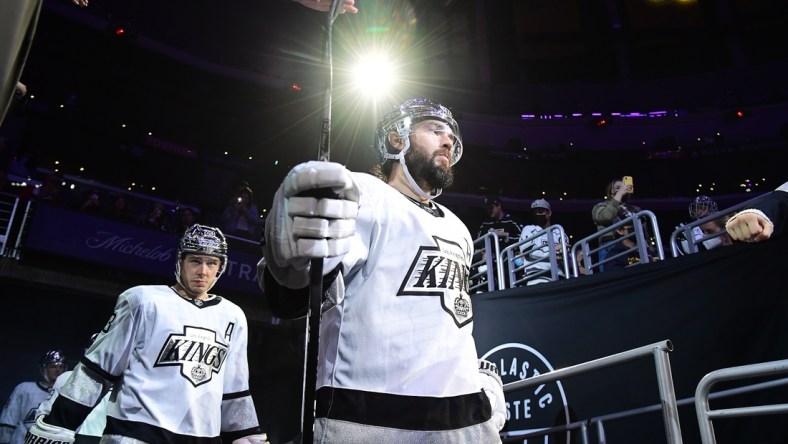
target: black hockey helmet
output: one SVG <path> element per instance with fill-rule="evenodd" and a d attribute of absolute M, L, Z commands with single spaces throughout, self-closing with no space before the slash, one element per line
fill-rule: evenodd
<path fill-rule="evenodd" d="M 217 278 L 222 274 L 226 267 L 228 247 L 225 237 L 219 228 L 196 224 L 186 229 L 180 240 L 178 248 L 176 266 L 176 279 L 180 280 L 180 264 L 186 254 L 191 254 L 206 255 L 216 257 L 220 259 L 221 263 L 217 274 Z"/>

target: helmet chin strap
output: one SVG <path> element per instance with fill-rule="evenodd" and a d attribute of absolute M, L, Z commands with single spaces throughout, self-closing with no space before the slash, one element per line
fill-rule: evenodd
<path fill-rule="evenodd" d="M 410 173 L 406 164 L 405 155 L 410 147 L 410 142 L 408 134 L 399 134 L 404 141 L 404 147 L 398 154 L 392 154 L 388 153 L 384 154 L 384 159 L 393 159 L 398 160 L 402 168 L 408 182 L 415 194 L 420 198 L 424 200 L 430 200 L 436 198 L 442 193 L 442 189 L 435 189 L 435 193 L 429 193 L 423 190 L 416 182 Z"/>
<path fill-rule="evenodd" d="M 181 275 L 180 262 L 176 263 L 176 268 L 175 275 L 177 284 L 192 298 L 194 298 L 198 295 L 193 294 L 188 288 L 181 280 Z M 206 291 L 207 294 L 218 281 L 218 279 L 221 274 L 222 273 L 218 273 L 214 281 Z"/>

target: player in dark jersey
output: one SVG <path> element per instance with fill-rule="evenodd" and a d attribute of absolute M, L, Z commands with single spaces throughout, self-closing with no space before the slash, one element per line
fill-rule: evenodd
<path fill-rule="evenodd" d="M 310 258 L 324 258 L 324 286 L 327 290 L 320 328 L 314 442 L 359 443 L 389 442 L 474 443 L 500 442 L 499 433 L 506 419 L 502 387 L 494 366 L 478 362 L 473 335 L 473 312 L 468 290 L 468 273 L 473 252 L 473 241 L 464 223 L 448 209 L 432 200 L 453 181 L 452 167 L 463 154 L 458 125 L 447 108 L 426 98 L 408 100 L 383 119 L 377 129 L 375 145 L 382 157 L 377 176 L 350 172 L 338 163 L 308 162 L 293 168 L 277 192 L 265 228 L 264 258 L 260 265 L 260 278 L 273 313 L 281 317 L 302 317 L 306 311 Z M 318 198 L 299 195 L 306 190 L 330 188 L 338 198 Z"/>
<path fill-rule="evenodd" d="M 175 285 L 150 285 L 133 287 L 120 295 L 109 321 L 59 392 L 48 414 L 39 417 L 30 431 L 29 439 L 50 439 L 67 443 L 74 442 L 74 432 L 111 387 L 114 391 L 107 405 L 107 421 L 102 443 L 144 443 L 207 444 L 232 442 L 236 444 L 265 443 L 266 437 L 261 432 L 248 384 L 247 341 L 247 320 L 241 309 L 232 302 L 209 292 L 227 265 L 227 244 L 221 231 L 213 226 L 193 225 L 182 235 L 177 252 Z"/>

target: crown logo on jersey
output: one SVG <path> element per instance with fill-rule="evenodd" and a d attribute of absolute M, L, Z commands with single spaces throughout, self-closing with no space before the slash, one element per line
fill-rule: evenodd
<path fill-rule="evenodd" d="M 461 327 L 471 322 L 473 315 L 470 297 L 468 293 L 468 264 L 470 260 L 470 252 L 465 250 L 457 243 L 433 236 L 436 246 L 424 246 L 419 248 L 397 294 L 399 296 L 438 296 L 442 307 L 454 320 L 457 326 Z"/>
<path fill-rule="evenodd" d="M 210 330 L 196 327 L 184 327 L 184 334 L 170 334 L 160 352 L 154 366 L 181 366 L 181 375 L 191 382 L 196 387 L 210 381 L 214 373 L 218 373 L 225 361 L 228 351 L 228 346 L 218 342 L 216 333 Z"/>

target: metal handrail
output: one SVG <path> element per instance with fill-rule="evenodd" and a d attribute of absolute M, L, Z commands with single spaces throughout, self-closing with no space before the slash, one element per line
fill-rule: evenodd
<path fill-rule="evenodd" d="M 500 255 L 500 248 L 498 236 L 495 232 L 488 232 L 473 241 L 474 251 L 470 270 L 483 270 L 473 273 L 469 277 L 469 293 L 473 293 L 483 287 L 485 282 L 480 279 L 486 275 L 487 292 L 505 289 L 504 275 L 500 264 L 500 260 L 496 260 Z M 477 256 L 479 256 L 480 260 L 476 260 Z M 483 265 L 487 269 L 481 269 Z"/>
<path fill-rule="evenodd" d="M 563 270 L 563 276 L 569 277 L 569 264 L 567 256 L 567 237 L 562 225 L 556 224 L 547 227 L 503 249 L 500 254 L 502 267 L 506 269 L 512 287 L 529 280 L 549 274 L 549 280 L 554 281 L 560 277 L 559 272 Z M 533 245 L 529 251 L 522 251 L 520 247 L 545 235 L 548 241 L 548 256 L 532 261 L 528 260 L 528 255 L 533 250 L 542 246 Z M 543 270 L 531 275 L 527 275 L 528 268 L 539 262 L 549 262 L 551 268 Z M 559 270 L 558 258 L 560 250 L 562 270 Z M 523 278 L 517 279 L 517 272 L 523 272 Z M 559 242 L 555 241 L 557 235 Z"/>
<path fill-rule="evenodd" d="M 712 410 L 709 405 L 709 394 L 713 386 L 720 382 L 751 377 L 762 377 L 788 373 L 788 360 L 774 361 L 727 368 L 716 370 L 709 373 L 702 378 L 696 389 L 695 398 L 695 404 L 701 437 L 703 444 L 712 444 L 716 443 L 713 427 L 712 419 L 718 419 L 748 416 L 757 416 L 771 414 L 788 413 L 788 404 L 772 404 L 757 406 Z"/>
<path fill-rule="evenodd" d="M 664 260 L 665 256 L 659 228 L 655 214 L 648 210 L 642 210 L 593 234 L 582 239 L 574 244 L 571 250 L 572 258 L 576 258 L 578 248 L 583 250 L 584 256 L 584 262 L 587 274 L 593 274 L 593 270 L 618 257 L 637 251 L 640 257 L 640 265 L 648 262 L 648 249 L 643 219 L 649 224 L 653 236 L 658 259 Z M 607 258 L 601 261 L 593 262 L 592 255 L 597 252 L 610 247 L 634 236 L 637 246 L 629 250 Z M 597 240 L 606 234 L 615 232 L 618 228 L 632 223 L 634 227 L 634 232 L 620 238 L 604 243 L 595 248 L 591 247 L 591 242 Z M 577 278 L 578 272 L 576 260 L 572 260 L 573 273 Z"/>
<path fill-rule="evenodd" d="M 681 444 L 682 441 L 677 406 L 671 370 L 668 356 L 668 352 L 672 351 L 673 347 L 669 340 L 659 342 L 583 363 L 537 375 L 520 381 L 504 384 L 504 392 L 508 392 L 557 381 L 563 378 L 573 377 L 632 361 L 650 355 L 654 357 L 662 411 L 668 444 Z"/>
<path fill-rule="evenodd" d="M 669 239 L 672 257 L 677 257 L 682 255 L 680 244 L 679 236 L 683 234 L 684 239 L 687 243 L 687 255 L 699 252 L 698 245 L 708 240 L 719 237 L 728 232 L 724 229 L 718 233 L 708 234 L 696 240 L 692 233 L 693 228 L 698 227 L 708 222 L 725 217 L 745 208 L 751 207 L 759 199 L 763 197 L 763 195 L 756 197 L 705 216 L 690 223 L 679 225 L 672 233 Z"/>

